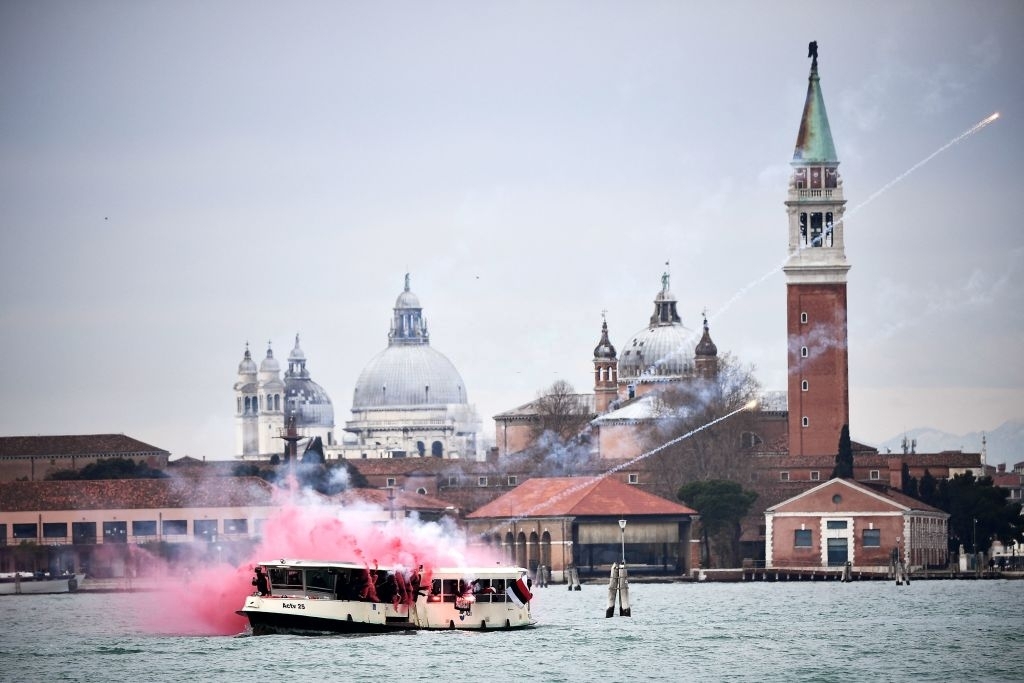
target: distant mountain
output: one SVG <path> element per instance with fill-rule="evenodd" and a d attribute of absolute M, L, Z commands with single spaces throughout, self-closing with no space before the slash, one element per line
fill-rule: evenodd
<path fill-rule="evenodd" d="M 983 432 L 971 432 L 960 436 L 932 428 L 914 428 L 891 438 L 878 445 L 879 452 L 884 452 L 888 449 L 897 454 L 902 451 L 902 442 L 905 435 L 908 441 L 916 439 L 917 444 L 916 453 L 931 453 L 947 450 L 961 450 L 965 452 L 980 452 L 982 447 L 982 436 L 987 440 L 987 463 L 991 465 L 1006 463 L 1010 470 L 1015 463 L 1024 462 L 1024 420 L 1012 420 L 1004 423 L 994 430 Z"/>

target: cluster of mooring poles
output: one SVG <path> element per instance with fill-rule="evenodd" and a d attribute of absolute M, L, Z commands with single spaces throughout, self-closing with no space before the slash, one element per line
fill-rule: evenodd
<path fill-rule="evenodd" d="M 575 566 L 571 566 L 566 569 L 566 575 L 569 591 L 580 591 L 581 587 L 578 570 Z"/>
<path fill-rule="evenodd" d="M 898 558 L 898 551 L 894 548 L 891 558 L 889 571 L 891 576 L 894 578 L 896 585 L 910 584 L 910 578 L 907 565 Z"/>
<path fill-rule="evenodd" d="M 620 527 L 622 540 L 622 551 L 621 564 L 615 562 L 612 566 L 610 577 L 608 597 L 608 606 L 606 612 L 606 618 L 612 617 L 614 613 L 616 602 L 618 600 L 620 616 L 631 617 L 631 611 L 629 599 L 628 574 L 625 559 L 625 551 L 624 536 L 627 520 L 621 518 L 618 522 Z"/>
<path fill-rule="evenodd" d="M 629 600 L 629 591 L 627 569 L 625 563 L 620 564 L 616 563 L 612 565 L 608 593 L 608 604 L 606 612 L 606 618 L 613 617 L 617 598 L 619 603 L 619 616 L 631 617 L 631 610 Z"/>

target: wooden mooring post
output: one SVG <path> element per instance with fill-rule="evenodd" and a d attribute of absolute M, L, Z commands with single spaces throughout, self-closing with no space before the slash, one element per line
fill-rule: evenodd
<path fill-rule="evenodd" d="M 612 565 L 609 584 L 608 595 L 608 605 L 606 611 L 606 618 L 610 618 L 614 615 L 616 600 L 618 600 L 619 606 L 619 616 L 631 617 L 631 610 L 629 598 L 628 575 L 627 569 L 625 564 L 620 565 L 616 563 Z"/>

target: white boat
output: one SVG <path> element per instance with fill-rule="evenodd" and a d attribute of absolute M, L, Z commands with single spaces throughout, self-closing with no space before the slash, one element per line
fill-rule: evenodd
<path fill-rule="evenodd" d="M 0 574 L 0 595 L 27 594 L 45 594 L 75 592 L 81 585 L 85 578 L 84 574 L 74 574 L 52 575 L 48 572 L 35 573 L 29 572 L 5 572 Z"/>
<path fill-rule="evenodd" d="M 434 629 L 477 630 L 514 629 L 535 625 L 530 613 L 530 592 L 524 568 L 506 566 L 404 570 L 400 568 L 369 568 L 359 563 L 283 559 L 258 563 L 253 584 L 257 588 L 237 613 L 247 618 L 255 635 L 270 633 L 375 632 Z"/>

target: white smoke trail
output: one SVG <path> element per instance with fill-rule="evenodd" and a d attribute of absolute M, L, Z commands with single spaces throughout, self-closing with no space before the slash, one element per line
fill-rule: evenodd
<path fill-rule="evenodd" d="M 844 216 L 835 222 L 833 228 L 845 222 L 847 218 L 871 203 L 886 192 L 941 154 L 965 139 L 979 132 L 986 127 L 997 120 L 1000 116 L 999 112 L 995 112 L 964 131 L 906 170 L 885 184 L 861 202 L 845 212 Z M 788 256 L 760 276 L 738 290 L 709 318 L 709 322 L 716 320 L 752 289 L 756 287 L 781 270 L 788 260 Z M 688 345 L 697 334 L 693 334 L 686 342 Z"/>
<path fill-rule="evenodd" d="M 528 517 L 534 512 L 594 484 L 594 483 L 628 467 L 723 421 L 741 412 L 756 408 L 756 401 L 751 401 L 732 411 L 686 433 L 670 440 L 629 460 L 619 464 L 594 477 L 589 477 L 582 480 L 580 484 L 568 488 L 556 495 L 522 512 L 518 516 L 508 518 L 501 523 L 487 530 L 483 535 L 488 535 L 494 533 L 502 526 Z"/>

